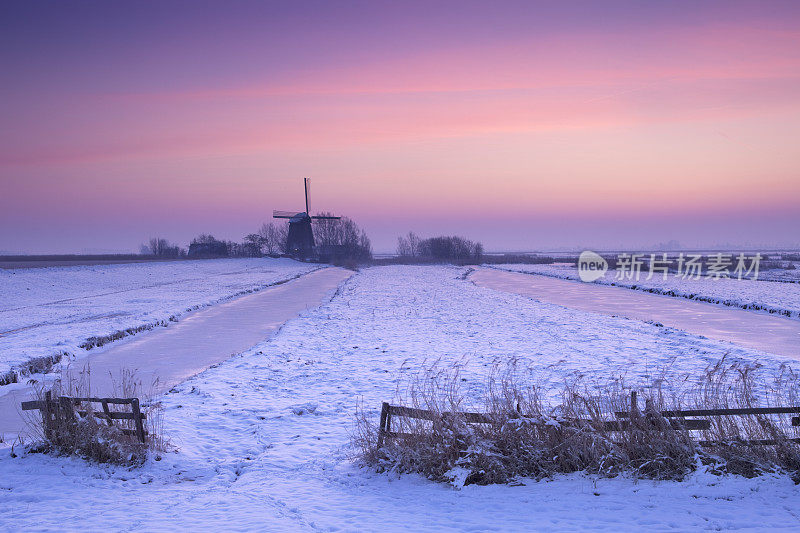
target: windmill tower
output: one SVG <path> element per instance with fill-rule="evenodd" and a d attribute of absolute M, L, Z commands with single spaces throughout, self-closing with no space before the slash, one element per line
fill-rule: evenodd
<path fill-rule="evenodd" d="M 315 246 L 312 228 L 312 219 L 330 219 L 337 220 L 342 217 L 336 216 L 310 216 L 310 178 L 304 178 L 305 198 L 305 212 L 287 211 L 273 211 L 273 218 L 289 220 L 289 226 L 286 249 L 288 254 L 296 257 L 305 258 L 315 255 Z"/>

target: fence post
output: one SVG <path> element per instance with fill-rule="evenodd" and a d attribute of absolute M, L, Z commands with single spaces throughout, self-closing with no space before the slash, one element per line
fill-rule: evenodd
<path fill-rule="evenodd" d="M 107 401 L 102 401 L 101 404 L 105 415 L 107 419 L 107 425 L 109 426 L 113 426 L 111 415 L 111 412 Z"/>
<path fill-rule="evenodd" d="M 141 413 L 138 398 L 131 398 L 131 408 L 134 420 L 136 435 L 139 441 L 144 444 L 146 442 L 145 435 Z"/>
<path fill-rule="evenodd" d="M 52 421 L 51 417 L 52 411 L 51 399 L 52 395 L 51 391 L 46 391 L 44 397 L 44 403 L 41 411 L 43 422 L 45 437 L 48 441 L 52 442 Z"/>
<path fill-rule="evenodd" d="M 385 433 L 389 431 L 390 416 L 389 413 L 389 405 L 387 402 L 383 402 L 381 412 L 379 425 L 378 444 L 379 448 L 383 446 Z"/>
<path fill-rule="evenodd" d="M 631 390 L 631 409 L 630 416 L 631 420 L 640 416 L 640 412 L 638 407 L 637 394 L 636 390 Z"/>
<path fill-rule="evenodd" d="M 73 403 L 71 398 L 62 396 L 59 399 L 59 406 L 64 423 L 71 423 L 75 421 L 75 415 Z"/>

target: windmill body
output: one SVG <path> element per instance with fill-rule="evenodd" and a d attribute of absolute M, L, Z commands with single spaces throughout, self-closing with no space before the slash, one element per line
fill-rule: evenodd
<path fill-rule="evenodd" d="M 300 258 L 307 258 L 316 256 L 316 249 L 313 235 L 312 220 L 317 219 L 330 219 L 337 220 L 341 218 L 337 216 L 310 216 L 310 178 L 304 178 L 305 198 L 305 205 L 306 209 L 304 212 L 292 211 L 273 211 L 273 218 L 288 219 L 289 223 L 289 227 L 286 248 L 287 254 Z"/>

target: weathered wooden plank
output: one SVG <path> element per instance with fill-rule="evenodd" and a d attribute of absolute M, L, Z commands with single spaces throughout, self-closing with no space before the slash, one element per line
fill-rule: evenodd
<path fill-rule="evenodd" d="M 143 423 L 143 417 L 140 409 L 139 402 L 138 398 L 133 398 L 130 404 L 134 417 L 134 422 L 136 433 L 138 440 L 142 443 L 146 443 L 146 438 Z"/>
<path fill-rule="evenodd" d="M 694 430 L 705 430 L 710 429 L 711 425 L 711 421 L 707 420 L 671 420 L 670 423 L 673 427 L 677 429 Z"/>
<path fill-rule="evenodd" d="M 411 437 L 409 433 L 391 432 L 390 423 L 392 415 L 409 418 L 435 421 L 438 417 L 459 416 L 471 423 L 492 423 L 492 417 L 479 413 L 444 413 L 437 415 L 428 410 L 401 406 L 396 406 L 383 402 L 379 432 L 379 445 L 383 444 L 384 437 L 393 438 Z M 665 418 L 682 418 L 688 416 L 736 416 L 760 414 L 783 414 L 800 413 L 800 407 L 778 407 L 774 408 L 724 409 L 703 409 L 672 411 L 665 411 L 661 413 Z M 597 421 L 587 420 L 568 420 L 559 422 L 563 427 L 589 426 L 594 428 L 612 432 L 625 431 L 631 428 L 633 422 L 626 420 Z M 777 445 L 788 443 L 800 443 L 800 438 L 787 438 L 785 439 L 762 439 L 719 441 L 699 441 L 701 447 L 738 446 Z M 711 428 L 711 421 L 703 419 L 669 420 L 669 428 L 675 430 L 705 430 Z M 800 415 L 791 419 L 792 426 L 800 426 Z M 622 418 L 630 417 L 629 413 L 615 413 Z"/>
<path fill-rule="evenodd" d="M 42 410 L 44 406 L 44 401 L 40 400 L 34 400 L 32 401 L 25 401 L 21 403 L 21 410 Z"/>
<path fill-rule="evenodd" d="M 719 447 L 742 446 L 773 445 L 777 445 L 787 443 L 800 443 L 800 438 L 789 438 L 785 439 L 760 439 L 746 440 L 714 441 L 700 441 L 699 444 L 704 447 Z"/>
<path fill-rule="evenodd" d="M 53 442 L 53 421 L 51 417 L 52 409 L 52 396 L 51 391 L 46 391 L 41 411 L 40 410 L 42 416 L 45 436 L 49 441 Z"/>
<path fill-rule="evenodd" d="M 439 417 L 429 410 L 399 406 L 385 404 L 387 411 L 385 418 L 382 408 L 381 423 L 381 428 L 388 431 L 385 420 L 392 415 L 415 419 L 434 420 Z M 467 423 L 493 423 L 494 419 L 490 416 L 481 413 L 463 412 L 450 413 L 450 412 L 441 413 L 441 417 L 454 416 L 463 417 Z M 698 430 L 710 428 L 710 421 L 704 420 L 687 420 L 679 421 L 670 421 L 671 429 Z M 607 431 L 626 431 L 630 426 L 629 421 L 605 421 L 601 423 L 601 428 Z M 598 425 L 592 420 L 570 420 L 559 422 L 565 426 L 573 426 Z"/>
<path fill-rule="evenodd" d="M 107 404 L 109 403 L 126 404 L 130 403 L 126 400 L 124 403 L 114 402 L 106 402 L 103 406 L 103 412 L 95 412 L 94 416 L 123 420 L 134 420 L 134 416 L 132 412 L 113 412 L 109 410 Z M 43 410 L 47 403 L 43 400 L 21 401 L 21 410 Z M 77 410 L 76 412 L 82 416 L 86 416 L 87 412 L 86 410 Z M 66 397 L 59 397 L 59 401 L 68 400 L 75 400 L 74 398 Z M 94 401 L 94 399 L 80 399 L 86 402 Z M 146 413 L 141 413 L 141 418 L 146 419 Z M 99 400 L 99 403 L 104 403 L 106 399 Z"/>
<path fill-rule="evenodd" d="M 66 422 L 75 422 L 76 420 L 75 411 L 72 403 L 68 397 L 59 397 L 59 410 L 60 410 L 62 419 Z"/>
<path fill-rule="evenodd" d="M 384 436 L 388 431 L 389 416 L 390 406 L 387 402 L 383 402 L 381 410 L 379 426 L 378 443 L 378 447 L 383 446 L 384 440 Z"/>
<path fill-rule="evenodd" d="M 69 398 L 75 403 L 86 402 L 100 403 L 105 402 L 109 404 L 115 404 L 119 405 L 130 404 L 134 401 L 138 402 L 138 398 L 111 398 L 89 397 L 73 397 Z"/>
<path fill-rule="evenodd" d="M 612 421 L 604 422 L 605 426 L 603 429 L 614 432 L 627 430 L 631 426 L 627 423 L 623 423 Z M 384 431 L 383 435 L 388 438 L 396 438 L 401 437 L 405 438 L 414 436 L 412 434 L 400 432 Z M 701 426 L 694 429 L 708 429 L 704 424 L 697 424 Z M 673 426 L 669 429 L 689 429 L 687 428 L 682 428 Z M 695 421 L 703 423 L 707 421 Z"/>
<path fill-rule="evenodd" d="M 109 408 L 109 405 L 107 401 L 102 401 L 101 404 L 105 415 L 106 415 L 107 419 L 107 423 L 110 427 L 111 426 L 113 425 L 112 418 L 112 414 Z"/>
<path fill-rule="evenodd" d="M 435 420 L 441 417 L 456 416 L 463 417 L 467 422 L 474 423 L 492 423 L 492 418 L 486 415 L 480 413 L 464 412 L 444 412 L 439 415 L 435 415 L 432 411 L 401 406 L 389 405 L 389 415 L 400 416 L 414 419 Z"/>
<path fill-rule="evenodd" d="M 430 420 L 434 419 L 433 415 L 430 411 L 408 407 L 388 405 L 388 416 L 401 416 L 409 418 Z"/>
<path fill-rule="evenodd" d="M 97 411 L 92 411 L 92 415 L 98 418 L 109 420 L 135 420 L 135 415 L 131 412 L 115 412 L 109 411 L 108 413 Z M 85 410 L 78 410 L 77 412 L 80 416 L 84 417 L 88 415 L 89 411 Z M 141 413 L 141 418 L 146 418 L 146 413 Z"/>
<path fill-rule="evenodd" d="M 764 408 L 746 408 L 724 409 L 701 409 L 679 410 L 669 410 L 661 411 L 660 414 L 666 418 L 692 417 L 703 416 L 731 416 L 754 415 L 781 414 L 791 414 L 800 413 L 800 407 L 766 407 Z M 631 416 L 628 412 L 616 412 L 615 415 L 621 418 L 627 418 Z"/>
<path fill-rule="evenodd" d="M 689 431 L 694 430 L 705 430 L 710 428 L 711 422 L 707 420 L 670 420 L 669 422 L 671 430 L 685 430 Z M 603 424 L 603 428 L 607 431 L 625 431 L 630 429 L 631 425 L 630 421 L 626 420 L 620 421 L 605 421 Z"/>

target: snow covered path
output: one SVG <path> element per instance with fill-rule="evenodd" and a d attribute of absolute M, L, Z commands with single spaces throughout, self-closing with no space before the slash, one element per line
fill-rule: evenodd
<path fill-rule="evenodd" d="M 465 390 L 481 386 L 492 363 L 515 356 L 532 365 L 540 382 L 557 386 L 569 375 L 611 376 L 626 373 L 630 381 L 646 380 L 671 361 L 693 374 L 728 351 L 730 359 L 761 360 L 764 369 L 777 369 L 783 359 L 643 322 L 575 310 L 477 286 L 461 279 L 465 268 L 397 266 L 365 269 L 345 282 L 332 300 L 289 321 L 271 339 L 185 382 L 164 397 L 165 428 L 178 450 L 135 470 L 88 464 L 81 460 L 32 454 L 14 458 L 0 446 L 0 530 L 81 530 L 358 531 L 568 531 L 715 530 L 724 529 L 796 531 L 800 525 L 797 508 L 800 490 L 787 476 L 766 476 L 754 479 L 697 474 L 682 482 L 651 482 L 572 475 L 541 482 L 523 480 L 520 486 L 466 486 L 461 491 L 414 476 L 378 474 L 352 463 L 349 437 L 359 399 L 377 424 L 380 402 L 393 398 L 400 376 L 438 358 L 447 363 L 467 358 L 463 374 Z"/>
<path fill-rule="evenodd" d="M 153 394 L 161 394 L 184 380 L 265 340 L 286 321 L 309 307 L 315 307 L 343 281 L 353 273 L 340 268 L 325 268 L 304 275 L 298 279 L 195 312 L 167 328 L 159 328 L 125 342 L 114 343 L 106 349 L 94 350 L 77 362 L 78 369 L 88 365 L 92 374 L 92 391 L 94 395 L 113 396 L 111 375 L 118 379 L 121 369 L 136 370 L 136 374 L 149 392 L 151 383 L 156 384 L 152 390 Z M 8 386 L 9 392 L 0 397 L 0 435 L 13 436 L 23 430 L 25 424 L 16 409 L 20 402 L 34 396 L 31 387 Z"/>
<path fill-rule="evenodd" d="M 480 286 L 526 296 L 575 309 L 625 317 L 645 321 L 653 321 L 698 335 L 782 356 L 800 359 L 800 321 L 742 310 L 722 307 L 706 303 L 634 291 L 623 288 L 492 269 L 480 269 L 470 275 L 470 279 Z"/>

